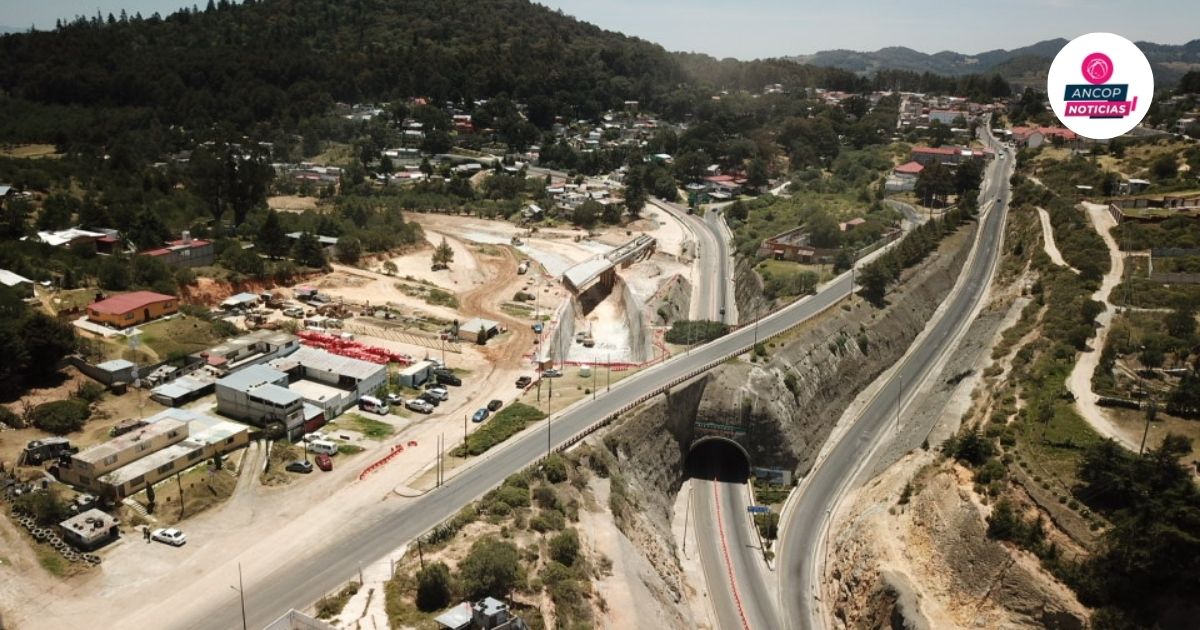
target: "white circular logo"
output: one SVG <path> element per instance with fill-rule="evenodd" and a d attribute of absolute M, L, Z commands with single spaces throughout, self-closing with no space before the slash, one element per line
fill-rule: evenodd
<path fill-rule="evenodd" d="M 1123 37 L 1109 33 L 1089 33 L 1076 38 L 1065 45 L 1055 58 L 1048 72 L 1047 94 L 1052 108 L 1059 120 L 1069 129 L 1079 135 L 1090 139 L 1105 140 L 1125 134 L 1141 122 L 1149 108 L 1154 92 L 1154 76 L 1148 60 L 1138 47 Z"/>

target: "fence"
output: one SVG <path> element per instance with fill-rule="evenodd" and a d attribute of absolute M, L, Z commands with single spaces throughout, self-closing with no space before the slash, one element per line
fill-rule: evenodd
<path fill-rule="evenodd" d="M 462 345 L 457 341 L 442 339 L 438 336 L 410 331 L 398 328 L 385 327 L 356 320 L 344 322 L 343 330 L 354 333 L 402 343 L 438 350 L 443 350 L 458 354 L 462 354 Z"/>

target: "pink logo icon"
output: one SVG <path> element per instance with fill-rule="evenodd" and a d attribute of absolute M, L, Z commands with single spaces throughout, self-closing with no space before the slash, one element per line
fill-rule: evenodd
<path fill-rule="evenodd" d="M 1096 52 L 1088 55 L 1084 60 L 1081 68 L 1083 77 L 1090 83 L 1096 85 L 1102 84 L 1108 81 L 1112 76 L 1114 68 L 1111 59 L 1106 55 L 1100 52 Z"/>

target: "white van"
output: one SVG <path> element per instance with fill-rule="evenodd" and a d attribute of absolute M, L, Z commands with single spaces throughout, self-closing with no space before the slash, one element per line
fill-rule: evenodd
<path fill-rule="evenodd" d="M 338 451 L 338 445 L 330 441 L 317 439 L 307 443 L 306 447 L 308 451 L 316 454 L 335 455 Z"/>
<path fill-rule="evenodd" d="M 359 409 L 365 411 L 376 413 L 382 415 L 386 415 L 390 413 L 390 409 L 388 404 L 372 396 L 362 396 L 359 401 Z"/>

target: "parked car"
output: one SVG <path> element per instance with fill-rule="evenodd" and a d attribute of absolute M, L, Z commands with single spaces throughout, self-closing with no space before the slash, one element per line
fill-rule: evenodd
<path fill-rule="evenodd" d="M 503 404 L 501 400 L 497 399 L 492 399 L 487 405 L 487 410 L 494 412 L 500 409 Z"/>
<path fill-rule="evenodd" d="M 302 460 L 291 461 L 286 467 L 285 470 L 289 472 L 305 474 L 311 473 L 313 470 L 313 466 L 311 462 Z"/>
<path fill-rule="evenodd" d="M 327 472 L 332 470 L 333 466 L 332 459 L 329 455 L 323 454 L 319 454 L 314 458 L 316 466 L 322 470 Z"/>
<path fill-rule="evenodd" d="M 461 386 L 462 384 L 462 379 L 452 373 L 446 372 L 448 373 L 437 373 L 435 376 L 437 383 L 442 385 Z"/>
<path fill-rule="evenodd" d="M 438 397 L 427 392 L 424 392 L 417 397 L 417 399 L 427 403 L 433 407 L 437 407 L 440 405 L 441 399 Z"/>
<path fill-rule="evenodd" d="M 563 374 L 561 370 L 554 368 L 553 368 L 542 371 L 542 377 L 547 378 L 557 378 L 563 376 Z"/>
<path fill-rule="evenodd" d="M 187 539 L 185 534 L 180 530 L 176 528 L 159 528 L 152 531 L 151 538 L 156 541 L 161 542 L 178 547 L 184 545 Z"/>
<path fill-rule="evenodd" d="M 408 409 L 419 413 L 430 414 L 434 411 L 434 405 L 418 398 L 416 399 L 411 399 L 405 403 L 405 407 Z"/>
<path fill-rule="evenodd" d="M 403 397 L 398 394 L 388 394 L 386 397 L 386 402 L 390 405 L 403 405 L 404 401 Z"/>
<path fill-rule="evenodd" d="M 450 397 L 447 389 L 436 384 L 431 383 L 426 385 L 425 392 L 427 394 L 437 398 L 441 401 L 446 401 Z"/>
<path fill-rule="evenodd" d="M 484 408 L 480 408 L 474 413 L 472 417 L 472 421 L 476 423 L 480 423 L 487 419 L 488 416 L 490 415 L 488 409 Z"/>
<path fill-rule="evenodd" d="M 304 317 L 304 313 L 303 309 L 294 307 L 292 308 L 283 309 L 282 314 L 287 317 L 296 319 L 300 319 Z"/>
<path fill-rule="evenodd" d="M 532 324 L 532 330 L 537 334 L 541 334 L 544 328 L 541 322 L 536 323 Z"/>
<path fill-rule="evenodd" d="M 304 434 L 302 440 L 306 443 L 312 442 L 318 440 L 329 440 L 329 435 L 319 432 L 313 432 Z"/>
<path fill-rule="evenodd" d="M 528 376 L 522 376 L 517 379 L 516 384 L 516 388 L 523 389 L 529 386 L 532 382 L 532 378 Z"/>

